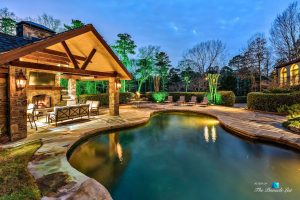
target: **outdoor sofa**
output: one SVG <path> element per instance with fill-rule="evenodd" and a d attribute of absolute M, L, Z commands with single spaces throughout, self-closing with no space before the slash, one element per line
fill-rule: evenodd
<path fill-rule="evenodd" d="M 48 122 L 50 123 L 55 122 L 55 123 L 57 127 L 57 123 L 62 121 L 79 118 L 86 117 L 89 119 L 90 115 L 90 105 L 88 104 L 78 104 L 80 105 L 66 106 L 58 107 L 54 107 L 54 111 L 48 114 Z"/>

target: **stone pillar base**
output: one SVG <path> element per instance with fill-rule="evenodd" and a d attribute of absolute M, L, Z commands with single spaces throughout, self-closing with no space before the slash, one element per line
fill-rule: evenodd
<path fill-rule="evenodd" d="M 115 116 L 119 115 L 119 91 L 116 87 L 116 82 L 119 80 L 116 78 L 110 78 L 109 81 L 109 114 L 113 116 Z"/>

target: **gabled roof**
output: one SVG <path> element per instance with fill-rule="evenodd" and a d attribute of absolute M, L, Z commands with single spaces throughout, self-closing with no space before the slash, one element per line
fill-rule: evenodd
<path fill-rule="evenodd" d="M 33 40 L 25 39 L 22 37 L 21 37 L 10 35 L 3 33 L 0 32 L 0 53 L 3 52 L 5 52 L 16 48 L 21 47 L 28 44 L 38 40 Z"/>
<path fill-rule="evenodd" d="M 53 33 L 57 33 L 56 32 L 49 28 L 40 24 L 30 21 L 21 21 L 16 24 L 19 25 L 25 24 L 29 26 L 30 26 L 43 30 Z"/>
<path fill-rule="evenodd" d="M 7 51 L 0 53 L 0 65 L 16 60 L 30 54 L 38 51 L 42 51 L 46 49 L 62 53 L 65 53 L 62 43 L 64 42 L 67 44 L 74 55 L 81 56 L 87 58 L 94 48 L 96 52 L 87 68 L 88 70 L 102 72 L 109 72 L 118 73 L 121 79 L 128 80 L 132 78 L 131 75 L 123 65 L 115 54 L 109 46 L 92 25 L 85 25 L 84 27 L 64 32 L 36 41 L 32 41 L 22 46 L 16 46 L 16 48 L 11 49 Z M 66 68 L 77 68 L 72 63 Z M 82 66 L 83 62 L 78 60 L 78 65 Z M 38 60 L 35 62 L 39 62 Z"/>

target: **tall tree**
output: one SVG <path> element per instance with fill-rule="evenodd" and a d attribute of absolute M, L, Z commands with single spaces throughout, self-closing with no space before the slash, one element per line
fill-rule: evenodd
<path fill-rule="evenodd" d="M 136 63 L 137 67 L 136 74 L 136 78 L 138 81 L 139 82 L 138 87 L 138 92 L 140 92 L 143 84 L 153 73 L 154 71 L 155 59 L 155 55 L 159 52 L 159 48 L 160 47 L 148 45 L 150 46 L 140 48 L 139 51 L 138 58 Z"/>
<path fill-rule="evenodd" d="M 159 92 L 160 86 L 160 79 L 161 81 L 161 88 L 164 92 L 166 89 L 166 84 L 168 80 L 168 75 L 169 69 L 171 66 L 171 62 L 167 53 L 161 51 L 155 55 L 155 76 L 158 81 L 156 79 L 156 87 Z M 158 77 L 160 78 L 157 78 Z"/>
<path fill-rule="evenodd" d="M 130 57 L 130 55 L 134 55 L 136 46 L 134 41 L 132 40 L 131 35 L 130 35 L 126 33 L 121 34 L 121 33 L 117 35 L 118 37 L 118 39 L 112 47 L 117 54 L 121 61 L 127 69 L 131 72 L 133 71 L 132 67 L 132 63 Z M 126 92 L 126 81 L 122 81 L 122 85 L 121 92 Z"/>
<path fill-rule="evenodd" d="M 180 88 L 180 85 L 181 79 L 179 75 L 180 71 L 180 69 L 176 68 L 172 68 L 169 70 L 169 74 L 168 78 L 169 76 L 168 85 L 168 91 L 174 91 L 178 92 Z"/>
<path fill-rule="evenodd" d="M 15 15 L 14 13 L 9 11 L 8 8 L 4 8 L 0 9 L 0 32 L 12 35 L 13 34 L 14 34 L 16 23 L 15 19 Z"/>
<path fill-rule="evenodd" d="M 61 21 L 58 19 L 56 19 L 52 16 L 45 13 L 41 15 L 36 19 L 32 19 L 32 21 L 35 21 L 40 24 L 45 26 L 54 31 L 58 32 L 61 27 Z"/>
<path fill-rule="evenodd" d="M 255 83 L 255 75 L 258 74 L 259 80 L 259 91 L 262 91 L 262 72 L 268 62 L 269 50 L 267 46 L 267 41 L 263 34 L 256 34 L 249 40 L 247 48 L 244 54 L 247 60 L 253 76 L 253 83 Z"/>
<path fill-rule="evenodd" d="M 192 69 L 190 67 L 186 67 L 188 68 L 182 70 L 181 73 L 181 79 L 184 85 L 185 91 L 186 92 L 187 92 L 190 84 L 192 80 Z"/>
<path fill-rule="evenodd" d="M 205 70 L 212 67 L 225 65 L 224 64 L 225 50 L 225 45 L 222 41 L 218 40 L 211 40 L 203 42 L 202 42 L 196 45 L 192 48 L 187 51 L 183 57 L 182 63 L 183 62 L 187 65 L 188 65 L 197 72 L 200 77 L 199 77 L 198 81 L 199 85 L 199 89 L 200 89 L 200 85 L 202 81 L 201 79 L 204 79 Z"/>
<path fill-rule="evenodd" d="M 289 5 L 287 9 L 277 16 L 272 25 L 270 32 L 270 39 L 277 56 L 278 61 L 283 62 L 290 61 L 298 57 L 300 52 L 300 42 L 299 38 L 300 30 L 300 21 L 298 3 L 294 2 Z"/>
<path fill-rule="evenodd" d="M 77 19 L 72 19 L 71 23 L 70 25 L 64 24 L 64 28 L 67 30 L 70 30 L 80 28 L 84 26 L 85 24 L 81 21 Z"/>
<path fill-rule="evenodd" d="M 219 77 L 220 83 L 220 89 L 223 90 L 234 91 L 236 94 L 236 77 L 233 70 L 230 67 L 226 66 L 220 70 L 220 79 Z"/>

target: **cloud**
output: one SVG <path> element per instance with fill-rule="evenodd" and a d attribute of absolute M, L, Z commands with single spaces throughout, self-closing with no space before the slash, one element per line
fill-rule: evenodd
<path fill-rule="evenodd" d="M 197 35 L 198 34 L 196 30 L 194 28 L 192 31 L 192 34 Z"/>
<path fill-rule="evenodd" d="M 219 20 L 219 23 L 223 25 L 232 25 L 238 23 L 240 21 L 240 17 L 234 17 L 236 18 L 228 19 L 223 19 Z"/>
<path fill-rule="evenodd" d="M 180 31 L 179 30 L 178 26 L 173 23 L 171 23 L 171 28 L 176 32 Z"/>

